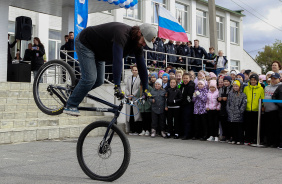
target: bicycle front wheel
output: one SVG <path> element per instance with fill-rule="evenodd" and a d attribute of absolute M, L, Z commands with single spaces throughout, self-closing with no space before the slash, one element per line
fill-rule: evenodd
<path fill-rule="evenodd" d="M 108 135 L 106 139 L 104 139 L 104 135 L 105 135 L 110 122 L 101 121 L 99 122 L 95 122 L 87 126 L 82 132 L 79 137 L 77 145 L 77 155 L 78 161 L 82 169 L 86 175 L 95 180 L 106 181 L 113 181 L 121 177 L 126 170 L 129 164 L 131 152 L 129 143 L 127 138 L 123 132 L 114 124 L 109 131 Z"/>

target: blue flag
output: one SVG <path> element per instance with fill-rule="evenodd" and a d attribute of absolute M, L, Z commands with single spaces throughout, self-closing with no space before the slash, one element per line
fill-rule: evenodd
<path fill-rule="evenodd" d="M 75 4 L 74 21 L 74 36 L 76 39 L 77 34 L 81 32 L 83 29 L 87 27 L 88 15 L 88 0 L 75 0 Z M 74 57 L 76 60 L 77 58 L 77 56 L 75 52 Z"/>

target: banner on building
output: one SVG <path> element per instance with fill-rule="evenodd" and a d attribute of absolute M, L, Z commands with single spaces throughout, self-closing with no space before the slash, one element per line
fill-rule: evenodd
<path fill-rule="evenodd" d="M 75 4 L 74 21 L 74 35 L 76 39 L 77 34 L 81 32 L 83 29 L 87 27 L 88 17 L 88 0 L 75 0 Z M 74 56 L 76 60 L 77 58 L 76 52 Z"/>

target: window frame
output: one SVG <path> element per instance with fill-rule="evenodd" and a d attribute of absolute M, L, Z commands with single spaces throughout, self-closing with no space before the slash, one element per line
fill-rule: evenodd
<path fill-rule="evenodd" d="M 55 55 L 54 59 L 60 59 L 60 48 L 62 44 L 61 43 L 61 38 L 60 40 L 61 36 L 59 39 L 54 39 L 50 38 L 50 31 L 57 32 L 61 34 L 61 31 L 59 30 L 49 29 L 48 35 L 49 33 L 48 40 L 48 54 L 46 53 L 47 60 L 50 60 L 50 56 L 49 55 L 51 50 L 50 48 L 50 44 L 51 46 L 50 42 L 55 42 Z"/>
<path fill-rule="evenodd" d="M 231 19 L 230 24 L 230 43 L 237 44 L 239 44 L 239 22 L 233 21 Z M 232 40 L 232 30 L 235 30 L 233 36 L 234 36 L 234 40 Z M 235 28 L 232 24 L 232 22 L 236 24 Z"/>
<path fill-rule="evenodd" d="M 136 8 L 133 10 L 129 9 L 125 9 L 125 11 L 123 15 L 123 18 L 127 18 L 128 19 L 141 21 L 142 19 L 142 4 L 140 4 L 141 3 L 143 2 L 140 2 L 138 5 L 137 3 L 137 8 Z M 133 13 L 133 17 L 128 16 L 128 11 L 132 11 Z M 136 18 L 136 11 L 134 10 L 138 9 L 137 17 L 138 16 L 140 16 Z"/>
<path fill-rule="evenodd" d="M 167 2 L 168 2 L 167 0 L 163 0 L 164 2 L 165 3 L 161 3 L 155 0 L 152 0 L 151 2 L 151 6 L 152 10 L 151 8 L 152 13 L 151 18 L 151 24 L 156 25 L 158 25 L 158 16 L 157 19 L 156 18 L 157 14 L 155 14 L 156 12 L 155 13 L 156 9 L 156 3 L 160 5 L 161 6 L 162 6 L 167 9 Z M 156 22 L 153 20 L 157 20 L 157 22 Z"/>
<path fill-rule="evenodd" d="M 197 35 L 203 36 L 207 36 L 207 12 L 199 9 L 196 10 L 196 29 Z M 199 33 L 198 27 L 198 23 L 197 19 L 200 18 L 201 18 L 202 32 L 203 33 Z M 203 15 L 204 16 L 199 16 L 197 13 L 198 12 L 203 12 L 201 13 L 205 14 L 205 16 Z M 205 24 L 206 24 L 204 27 L 204 18 L 205 20 Z"/>
<path fill-rule="evenodd" d="M 230 70 L 236 70 L 240 71 L 240 61 L 238 60 L 230 60 Z M 236 62 L 237 65 L 232 65 L 232 62 Z"/>
<path fill-rule="evenodd" d="M 186 4 L 181 3 L 179 2 L 175 2 L 175 16 L 179 23 L 185 30 L 187 33 L 189 28 L 188 24 L 189 26 L 189 19 L 188 15 L 189 17 L 188 11 L 189 13 L 189 6 Z M 186 24 L 185 26 L 185 22 L 183 26 L 182 22 L 179 22 L 177 15 L 178 12 L 184 13 L 182 15 L 184 14 L 184 17 L 186 13 Z M 184 9 L 186 9 L 186 10 L 178 9 L 176 5 L 177 4 L 184 6 Z"/>
<path fill-rule="evenodd" d="M 219 21 L 216 20 L 217 30 L 218 35 L 216 36 L 218 36 L 218 40 L 223 41 L 224 41 L 224 35 L 225 37 L 224 32 L 224 18 L 220 16 L 216 16 L 216 19 L 219 18 Z M 220 28 L 221 26 L 222 28 L 222 33 L 220 33 Z M 220 34 L 221 34 L 222 38 L 220 38 Z M 223 21 L 220 21 L 221 20 Z"/>

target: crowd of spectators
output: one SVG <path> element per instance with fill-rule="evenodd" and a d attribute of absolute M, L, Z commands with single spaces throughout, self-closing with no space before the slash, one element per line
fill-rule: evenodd
<path fill-rule="evenodd" d="M 153 97 L 143 103 L 135 104 L 139 109 L 139 114 L 137 109 L 133 106 L 128 105 L 127 112 L 128 116 L 127 121 L 129 129 L 129 135 L 149 136 L 152 137 L 160 136 L 164 138 L 170 138 L 186 140 L 189 139 L 207 141 L 224 142 L 239 145 L 249 145 L 257 143 L 258 112 L 260 99 L 282 99 L 281 66 L 279 61 L 272 62 L 272 70 L 265 75 L 260 75 L 250 70 L 244 70 L 240 71 L 234 70 L 228 71 L 227 69 L 217 70 L 217 74 L 210 71 L 199 70 L 197 77 L 194 71 L 190 70 L 189 72 L 177 69 L 173 66 L 169 66 L 162 70 L 154 71 L 149 74 L 149 90 Z M 270 102 L 265 102 L 262 106 L 262 111 L 260 139 L 265 146 L 282 149 L 282 104 L 277 104 Z M 127 77 L 125 93 L 128 97 L 130 95 L 136 98 L 141 97 L 143 89 L 138 74 L 137 66 L 132 66 L 132 75 Z M 220 67 L 224 66 L 226 58 L 217 59 L 222 56 L 213 55 L 214 60 L 221 60 Z M 175 61 L 182 58 L 169 58 Z M 183 47 L 180 43 L 178 47 Z M 163 44 L 162 40 L 159 44 Z"/>
<path fill-rule="evenodd" d="M 218 57 L 215 53 L 215 49 L 212 47 L 209 48 L 209 54 L 205 49 L 199 45 L 199 40 L 194 40 L 194 47 L 191 41 L 187 42 L 175 42 L 170 40 L 165 45 L 166 39 L 161 38 L 157 38 L 154 43 L 153 50 L 146 46 L 145 49 L 149 51 L 145 56 L 147 60 L 148 67 L 151 69 L 158 68 L 163 68 L 168 65 L 178 68 L 186 69 L 186 63 L 188 66 L 187 70 L 192 70 L 197 73 L 203 68 L 204 65 L 204 70 L 215 73 L 217 76 L 221 70 L 226 69 L 228 61 L 222 50 L 218 51 Z M 166 53 L 171 55 L 167 55 L 159 53 L 150 52 L 153 51 Z M 177 54 L 179 56 L 173 56 Z"/>

